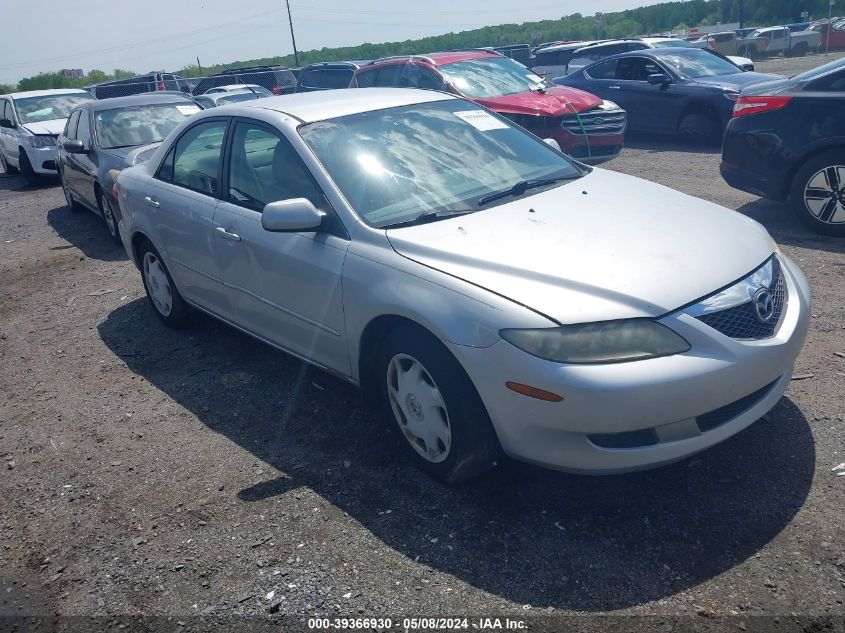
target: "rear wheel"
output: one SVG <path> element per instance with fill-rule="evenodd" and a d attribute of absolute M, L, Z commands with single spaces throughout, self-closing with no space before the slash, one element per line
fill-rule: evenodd
<path fill-rule="evenodd" d="M 2 165 L 4 172 L 9 175 L 14 175 L 18 173 L 18 168 L 11 166 L 7 161 L 5 156 L 0 149 L 0 165 Z"/>
<path fill-rule="evenodd" d="M 501 449 L 486 410 L 473 384 L 459 363 L 438 339 L 421 328 L 403 326 L 390 332 L 383 341 L 378 361 L 382 406 L 388 423 L 397 425 L 405 441 L 406 453 L 416 466 L 438 480 L 448 483 L 458 483 L 471 479 L 492 467 L 501 455 Z"/>
<path fill-rule="evenodd" d="M 169 272 L 157 251 L 150 242 L 145 240 L 140 246 L 139 251 L 142 279 L 149 300 L 155 314 L 169 327 L 178 328 L 185 326 L 188 322 L 190 310 L 175 285 Z"/>
<path fill-rule="evenodd" d="M 845 236 L 845 148 L 822 153 L 810 159 L 796 174 L 792 184 L 791 195 L 791 202 L 798 217 L 807 227 L 816 232 L 834 236 Z"/>

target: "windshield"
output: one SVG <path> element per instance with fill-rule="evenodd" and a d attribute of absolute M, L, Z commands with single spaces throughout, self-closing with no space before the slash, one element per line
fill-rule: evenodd
<path fill-rule="evenodd" d="M 24 124 L 49 120 L 62 119 L 69 117 L 70 113 L 78 106 L 89 101 L 94 100 L 93 96 L 87 93 L 72 93 L 68 94 L 57 94 L 25 98 L 13 99 L 19 120 Z"/>
<path fill-rule="evenodd" d="M 675 53 L 664 53 L 660 54 L 660 60 L 668 64 L 681 76 L 694 79 L 699 78 L 735 74 L 741 72 L 738 67 L 726 60 L 712 53 L 696 49 L 692 49 L 688 51 L 679 51 Z"/>
<path fill-rule="evenodd" d="M 543 142 L 500 117 L 464 100 L 451 99 L 352 115 L 305 125 L 300 128 L 300 134 L 325 167 L 350 204 L 368 225 L 384 227 L 412 220 L 424 213 L 456 213 L 476 211 L 485 206 L 478 201 L 524 180 L 579 177 L 583 171 Z"/>
<path fill-rule="evenodd" d="M 187 117 L 199 111 L 198 106 L 186 102 L 136 106 L 99 111 L 95 113 L 95 127 L 99 145 L 103 149 L 112 149 L 143 145 L 162 141 L 167 135 Z"/>
<path fill-rule="evenodd" d="M 544 80 L 523 65 L 504 57 L 485 57 L 446 64 L 437 68 L 461 93 L 472 98 L 489 98 L 535 90 L 544 86 Z"/>
<path fill-rule="evenodd" d="M 668 39 L 666 40 L 654 41 L 650 44 L 656 48 L 694 48 L 691 43 L 684 40 L 678 39 Z"/>
<path fill-rule="evenodd" d="M 240 92 L 236 93 L 231 93 L 216 99 L 217 106 L 229 103 L 234 103 L 249 100 L 260 98 L 263 95 L 250 92 Z"/>

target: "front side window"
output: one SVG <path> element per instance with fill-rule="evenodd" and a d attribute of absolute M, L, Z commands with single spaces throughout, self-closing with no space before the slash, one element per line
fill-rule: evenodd
<path fill-rule="evenodd" d="M 403 86 L 432 90 L 442 90 L 444 86 L 442 81 L 439 76 L 432 71 L 418 64 L 407 64 L 404 68 Z"/>
<path fill-rule="evenodd" d="M 15 121 L 14 113 L 12 103 L 8 100 L 3 100 L 3 106 L 0 112 L 3 118 L 7 119 L 14 123 Z"/>
<path fill-rule="evenodd" d="M 316 207 L 324 206 L 323 195 L 291 144 L 278 133 L 258 124 L 237 122 L 232 137 L 231 155 L 229 163 L 228 198 L 231 202 L 260 212 L 267 203 L 295 198 L 308 198 Z"/>
<path fill-rule="evenodd" d="M 96 98 L 88 93 L 70 93 L 68 94 L 49 95 L 16 99 L 15 104 L 19 119 L 22 124 L 51 120 L 67 118 L 75 108 Z"/>
<path fill-rule="evenodd" d="M 618 60 L 616 72 L 616 77 L 618 80 L 637 81 L 647 81 L 649 75 L 654 74 L 665 74 L 662 68 L 651 59 L 642 57 L 625 57 Z"/>
<path fill-rule="evenodd" d="M 197 124 L 187 130 L 175 143 L 175 147 L 163 164 L 159 171 L 161 178 L 180 186 L 212 196 L 218 193 L 218 177 L 223 141 L 227 127 L 227 121 L 214 120 Z M 172 160 L 172 166 L 168 166 L 168 160 Z"/>
<path fill-rule="evenodd" d="M 78 122 L 82 112 L 81 110 L 75 110 L 69 118 L 64 130 L 63 135 L 67 138 L 72 140 L 76 140 L 76 135 Z"/>
<path fill-rule="evenodd" d="M 443 214 L 480 211 L 503 202 L 486 199 L 523 182 L 548 187 L 547 179 L 578 178 L 585 172 L 540 140 L 500 117 L 464 100 L 451 99 L 357 114 L 308 124 L 300 128 L 300 134 L 325 167 L 352 207 L 368 225 L 386 227 L 415 219 L 423 212 Z"/>
<path fill-rule="evenodd" d="M 95 115 L 95 128 L 100 148 L 105 149 L 116 149 L 160 142 L 187 117 L 199 111 L 197 105 L 186 103 L 179 103 L 147 105 L 97 111 Z"/>
<path fill-rule="evenodd" d="M 91 128 L 88 112 L 82 112 L 80 115 L 79 121 L 77 129 L 76 138 L 82 142 L 85 148 L 91 148 Z"/>
<path fill-rule="evenodd" d="M 536 90 L 544 85 L 544 80 L 521 64 L 505 57 L 482 57 L 443 65 L 438 68 L 446 79 L 463 94 L 472 98 L 488 98 Z"/>
<path fill-rule="evenodd" d="M 378 70 L 376 79 L 374 85 L 380 87 L 394 87 L 398 85 L 401 76 L 402 66 L 398 65 L 393 65 L 384 67 Z"/>

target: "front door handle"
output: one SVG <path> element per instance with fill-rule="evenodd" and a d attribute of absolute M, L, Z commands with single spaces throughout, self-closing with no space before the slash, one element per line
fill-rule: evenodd
<path fill-rule="evenodd" d="M 154 208 L 160 208 L 160 203 L 149 196 L 148 196 L 144 198 L 145 203 L 149 206 L 150 206 Z"/>
<path fill-rule="evenodd" d="M 608 87 L 609 89 L 620 90 L 621 88 L 620 86 L 616 85 L 609 85 Z"/>
<path fill-rule="evenodd" d="M 225 239 L 233 241 L 241 241 L 241 237 L 237 234 L 228 229 L 221 226 L 217 226 L 216 230 L 219 236 Z"/>

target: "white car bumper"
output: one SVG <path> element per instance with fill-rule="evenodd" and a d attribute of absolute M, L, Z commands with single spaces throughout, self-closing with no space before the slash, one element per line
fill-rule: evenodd
<path fill-rule="evenodd" d="M 794 264 L 781 257 L 789 299 L 774 337 L 753 341 L 733 340 L 691 316 L 678 311 L 660 320 L 686 338 L 692 348 L 684 354 L 642 361 L 599 365 L 564 365 L 534 357 L 502 340 L 487 349 L 448 345 L 470 375 L 485 404 L 505 452 L 516 459 L 562 470 L 595 474 L 608 474 L 652 467 L 676 461 L 721 442 L 758 420 L 778 402 L 788 385 L 808 328 L 811 299 L 806 278 Z M 504 387 L 507 380 L 557 393 L 564 399 L 556 404 L 520 395 Z"/>
<path fill-rule="evenodd" d="M 57 164 L 57 146 L 38 148 L 34 148 L 24 144 L 24 149 L 35 173 L 42 175 L 58 175 Z"/>

